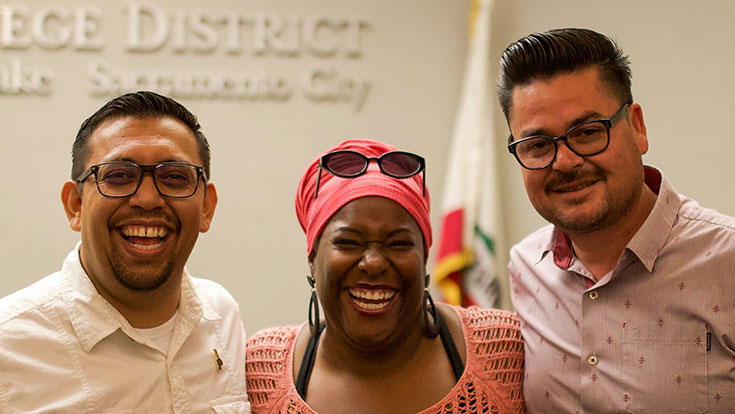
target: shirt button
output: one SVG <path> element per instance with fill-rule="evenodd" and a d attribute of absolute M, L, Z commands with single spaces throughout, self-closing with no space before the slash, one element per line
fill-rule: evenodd
<path fill-rule="evenodd" d="M 594 301 L 595 300 L 599 297 L 599 294 L 597 290 L 593 290 L 588 293 L 589 298 Z"/>
<path fill-rule="evenodd" d="M 590 365 L 594 366 L 598 364 L 598 358 L 594 355 L 590 355 L 592 356 L 589 356 L 587 361 Z"/>

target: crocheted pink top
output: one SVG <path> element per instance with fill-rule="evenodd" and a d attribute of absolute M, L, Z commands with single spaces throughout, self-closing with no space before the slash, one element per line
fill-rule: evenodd
<path fill-rule="evenodd" d="M 524 370 L 523 342 L 516 317 L 506 311 L 481 309 L 476 307 L 464 308 L 453 306 L 461 321 L 466 347 L 466 357 L 465 370 L 459 381 L 443 399 L 418 414 L 511 413 L 525 413 L 522 390 Z M 246 374 L 247 388 L 253 414 L 263 413 L 317 414 L 298 396 L 293 379 L 293 357 L 295 340 L 302 326 L 285 326 L 266 329 L 255 334 L 247 341 Z"/>

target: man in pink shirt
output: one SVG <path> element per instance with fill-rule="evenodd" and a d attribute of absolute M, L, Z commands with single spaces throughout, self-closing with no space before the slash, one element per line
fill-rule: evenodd
<path fill-rule="evenodd" d="M 498 95 L 511 132 L 508 148 L 518 161 L 529 198 L 538 213 L 551 223 L 512 248 L 510 261 L 511 295 L 521 323 L 526 349 L 525 397 L 529 413 L 734 413 L 735 405 L 735 219 L 698 205 L 694 200 L 677 193 L 661 172 L 642 163 L 649 144 L 641 106 L 632 99 L 629 60 L 609 37 L 586 29 L 562 29 L 528 35 L 509 46 L 501 56 Z"/>

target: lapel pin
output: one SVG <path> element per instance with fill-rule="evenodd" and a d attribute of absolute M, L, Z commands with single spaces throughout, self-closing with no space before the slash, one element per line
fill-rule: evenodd
<path fill-rule="evenodd" d="M 222 370 L 223 362 L 218 353 L 217 349 L 215 348 L 213 351 L 215 359 L 215 362 L 217 370 L 221 372 Z"/>

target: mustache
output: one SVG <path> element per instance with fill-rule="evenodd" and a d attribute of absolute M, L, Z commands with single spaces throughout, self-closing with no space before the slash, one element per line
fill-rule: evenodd
<path fill-rule="evenodd" d="M 128 214 L 124 216 L 115 218 L 114 222 L 111 223 L 112 227 L 117 227 L 123 222 L 132 219 L 154 220 L 166 222 L 176 229 L 178 230 L 180 223 L 178 219 L 174 215 L 164 211 L 138 211 L 134 213 Z"/>
<path fill-rule="evenodd" d="M 546 191 L 552 191 L 557 187 L 576 182 L 586 182 L 600 180 L 604 180 L 605 176 L 604 172 L 598 168 L 592 168 L 592 169 L 567 172 L 560 172 L 548 181 L 545 187 Z"/>

